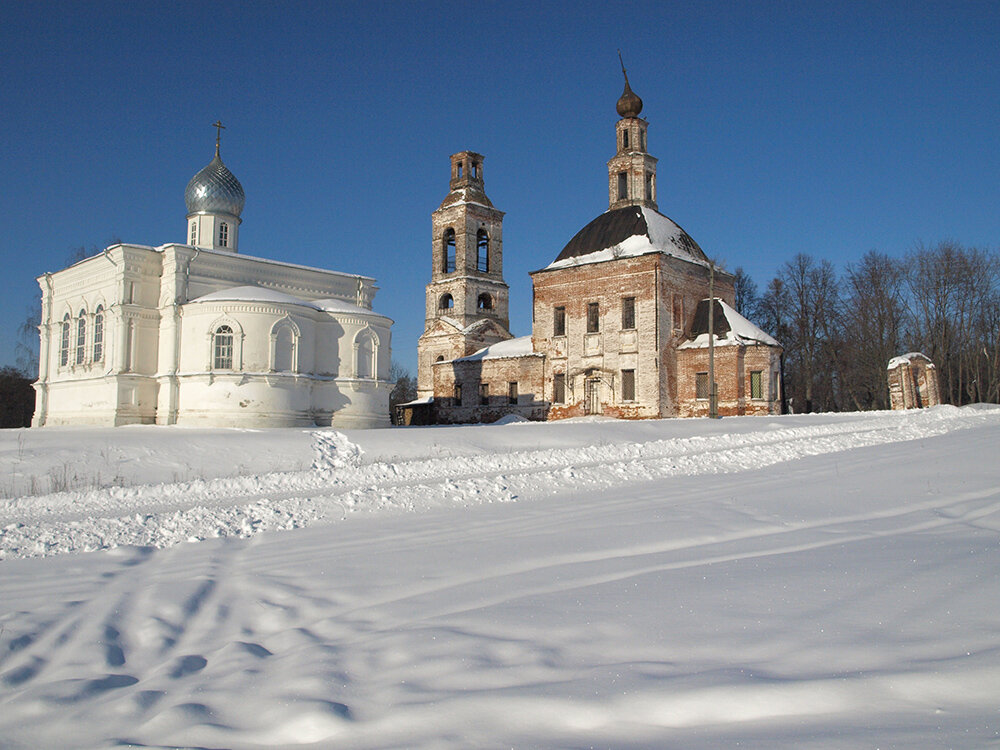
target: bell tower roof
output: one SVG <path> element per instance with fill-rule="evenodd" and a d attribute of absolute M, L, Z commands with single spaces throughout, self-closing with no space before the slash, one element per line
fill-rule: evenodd
<path fill-rule="evenodd" d="M 614 210 L 629 206 L 644 206 L 657 211 L 656 190 L 656 169 L 657 159 L 647 152 L 647 136 L 648 122 L 639 116 L 642 109 L 642 100 L 631 90 L 623 62 L 622 70 L 625 81 L 624 92 L 617 102 L 617 111 L 621 118 L 615 125 L 616 139 L 616 154 L 608 161 L 609 177 L 609 209 Z M 621 62 L 621 51 L 618 56 Z"/>
<path fill-rule="evenodd" d="M 623 118 L 633 118 L 638 117 L 641 112 L 643 105 L 642 99 L 631 90 L 627 76 L 620 49 L 619 51 L 619 57 L 625 82 L 623 93 L 617 102 L 616 109 L 619 115 Z"/>

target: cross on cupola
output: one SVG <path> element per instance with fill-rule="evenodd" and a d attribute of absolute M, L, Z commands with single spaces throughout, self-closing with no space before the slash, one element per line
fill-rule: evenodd
<path fill-rule="evenodd" d="M 656 159 L 648 154 L 646 141 L 648 122 L 639 116 L 643 106 L 641 98 L 632 91 L 620 50 L 619 57 L 624 80 L 624 90 L 616 105 L 616 109 L 621 118 L 616 125 L 616 155 L 608 162 L 609 174 L 609 208 L 616 209 L 631 205 L 645 206 L 656 210 Z"/>
<path fill-rule="evenodd" d="M 212 125 L 217 129 L 216 150 L 216 154 L 218 157 L 220 150 L 221 134 L 221 130 L 226 128 L 221 122 L 221 120 L 216 120 L 218 121 Z"/>

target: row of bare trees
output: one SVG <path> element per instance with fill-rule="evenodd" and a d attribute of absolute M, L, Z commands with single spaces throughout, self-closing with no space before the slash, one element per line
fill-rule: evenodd
<path fill-rule="evenodd" d="M 979 402 L 1000 403 L 1000 254 L 945 241 L 934 247 L 918 246 L 902 259 L 872 250 L 838 276 L 832 263 L 801 253 L 783 265 L 762 294 L 742 269 L 736 269 L 737 309 L 776 337 L 785 347 L 785 394 L 795 412 L 884 409 L 889 407 L 885 368 L 892 357 L 910 351 L 921 351 L 931 358 L 938 369 L 942 400 L 957 405 Z"/>

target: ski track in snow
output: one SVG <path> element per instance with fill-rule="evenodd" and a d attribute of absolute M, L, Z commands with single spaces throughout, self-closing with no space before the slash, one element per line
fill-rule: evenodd
<path fill-rule="evenodd" d="M 51 556 L 48 560 L 11 560 L 0 587 L 9 607 L 0 607 L 0 747 L 318 747 L 448 750 L 476 747 L 755 748 L 952 747 L 967 750 L 996 745 L 1000 663 L 995 595 L 1000 505 L 994 458 L 1000 411 L 943 409 L 920 413 L 868 415 L 808 427 L 767 424 L 750 433 L 460 456 L 432 455 L 405 461 L 377 461 L 336 430 L 314 432 L 311 470 L 25 498 L 0 504 L 13 556 Z M 354 526 L 178 546 L 188 538 L 252 536 L 264 529 L 335 523 L 365 510 L 383 515 Z M 737 472 L 879 444 L 889 448 L 710 482 L 688 477 Z M 524 507 L 460 511 L 462 505 L 520 500 Z M 14 534 L 47 533 L 52 547 L 40 550 Z M 503 444 L 526 444 L 533 428 L 514 426 Z M 399 510 L 457 507 L 458 511 L 407 518 Z M 97 555 L 61 555 L 88 546 L 118 547 Z M 924 447 L 891 445 L 934 436 Z M 945 435 L 980 426 L 980 435 Z"/>
<path fill-rule="evenodd" d="M 1000 410 L 969 411 L 945 407 L 924 412 L 888 413 L 815 426 L 782 428 L 765 431 L 559 449 L 521 450 L 506 453 L 434 457 L 365 463 L 361 449 L 336 430 L 318 431 L 313 436 L 314 459 L 310 470 L 127 487 L 110 487 L 12 499 L 0 502 L 0 559 L 44 556 L 126 546 L 162 547 L 214 537 L 247 537 L 268 530 L 285 530 L 338 521 L 357 511 L 406 510 L 525 500 L 551 494 L 607 488 L 675 476 L 750 471 L 799 458 L 941 435 L 950 431 L 1000 422 Z"/>

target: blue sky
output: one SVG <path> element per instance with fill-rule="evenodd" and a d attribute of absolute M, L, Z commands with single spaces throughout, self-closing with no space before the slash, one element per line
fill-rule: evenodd
<path fill-rule="evenodd" d="M 914 245 L 946 239 L 994 249 L 1000 237 L 1000 78 L 1000 4 L 983 2 L 423 3 L 189 2 L 7 2 L 0 9 L 0 182 L 5 230 L 0 237 L 5 280 L 0 298 L 0 365 L 14 362 L 15 331 L 37 291 L 36 275 L 61 268 L 75 246 L 104 246 L 110 238 L 151 245 L 185 241 L 185 183 L 212 157 L 217 118 L 226 123 L 221 155 L 247 191 L 239 244 L 243 253 L 375 276 L 380 288 L 374 307 L 394 319 L 393 357 L 415 371 L 415 346 L 423 327 L 423 288 L 430 275 L 430 215 L 448 191 L 449 154 L 468 148 L 484 154 L 487 194 L 506 215 L 504 227 L 505 277 L 511 288 L 511 327 L 515 336 L 530 333 L 531 291 L 527 272 L 548 264 L 579 228 L 607 208 L 606 161 L 614 154 L 615 103 L 623 87 L 616 51 L 622 49 L 633 89 L 644 99 L 651 153 L 658 158 L 658 206 L 728 267 L 744 266 L 762 288 L 783 262 L 802 251 L 844 267 L 872 247 L 899 256 Z"/>

